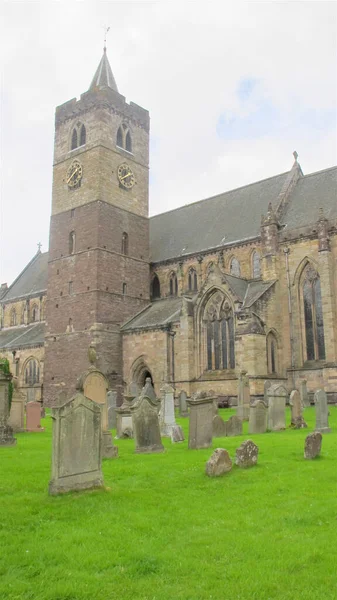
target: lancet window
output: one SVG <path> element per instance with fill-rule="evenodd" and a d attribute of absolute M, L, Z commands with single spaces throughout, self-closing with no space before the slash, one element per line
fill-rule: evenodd
<path fill-rule="evenodd" d="M 160 288 L 160 282 L 158 276 L 155 274 L 152 280 L 151 287 L 151 295 L 152 299 L 155 299 L 160 298 L 160 293 L 161 295 Z"/>
<path fill-rule="evenodd" d="M 29 385 L 33 385 L 40 382 L 40 371 L 38 362 L 35 359 L 31 358 L 26 365 L 25 370 L 25 383 Z"/>
<path fill-rule="evenodd" d="M 116 140 L 116 145 L 121 148 L 124 149 L 129 152 L 132 153 L 132 142 L 131 133 L 127 125 L 123 124 L 118 128 Z"/>
<path fill-rule="evenodd" d="M 72 132 L 71 141 L 71 150 L 73 150 L 81 146 L 85 145 L 86 141 L 86 130 L 85 125 L 79 122 L 75 125 L 75 126 Z"/>
<path fill-rule="evenodd" d="M 170 276 L 169 285 L 170 295 L 173 296 L 177 296 L 178 294 L 178 283 L 177 276 L 175 272 L 172 272 Z"/>
<path fill-rule="evenodd" d="M 252 274 L 253 278 L 260 278 L 261 276 L 261 262 L 259 253 L 255 250 L 252 255 Z"/>
<path fill-rule="evenodd" d="M 195 269 L 193 268 L 191 268 L 188 273 L 188 290 L 191 291 L 197 291 L 198 288 L 197 283 L 197 273 Z"/>
<path fill-rule="evenodd" d="M 240 264 L 238 260 L 234 257 L 233 257 L 230 264 L 230 274 L 235 276 L 240 277 L 241 273 Z"/>
<path fill-rule="evenodd" d="M 324 329 L 322 303 L 320 279 L 318 273 L 311 265 L 307 265 L 303 273 L 302 284 L 302 291 L 304 318 L 306 345 L 306 354 L 307 360 L 325 360 L 325 348 Z"/>

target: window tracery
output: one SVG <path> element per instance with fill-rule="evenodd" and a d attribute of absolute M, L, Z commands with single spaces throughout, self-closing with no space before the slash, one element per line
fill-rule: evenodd
<path fill-rule="evenodd" d="M 198 287 L 197 280 L 197 273 L 195 269 L 194 268 L 190 268 L 188 274 L 188 290 L 191 291 L 197 291 Z"/>
<path fill-rule="evenodd" d="M 206 328 L 206 351 L 207 355 L 206 360 L 207 370 L 231 369 L 235 369 L 235 350 L 234 327 L 234 317 L 232 308 L 227 298 L 220 292 L 216 292 L 210 299 L 205 307 L 203 320 Z"/>
<path fill-rule="evenodd" d="M 324 330 L 323 315 L 321 291 L 320 279 L 318 273 L 311 265 L 307 265 L 304 270 L 302 281 L 302 293 L 304 316 L 304 320 L 306 344 L 306 350 L 307 360 L 325 360 L 325 345 Z"/>
<path fill-rule="evenodd" d="M 39 383 L 40 379 L 40 370 L 38 362 L 34 359 L 32 357 L 27 363 L 25 369 L 25 384 L 32 385 Z"/>
<path fill-rule="evenodd" d="M 241 270 L 239 261 L 234 257 L 233 257 L 230 264 L 230 274 L 235 276 L 240 277 L 241 275 Z"/>

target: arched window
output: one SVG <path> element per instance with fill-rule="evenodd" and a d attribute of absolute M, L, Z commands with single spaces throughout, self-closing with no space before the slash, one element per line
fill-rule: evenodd
<path fill-rule="evenodd" d="M 33 385 L 40 382 L 40 371 L 38 361 L 32 358 L 27 363 L 25 369 L 25 383 L 29 385 Z"/>
<path fill-rule="evenodd" d="M 252 255 L 252 272 L 253 278 L 260 278 L 261 276 L 261 265 L 260 256 L 257 251 L 254 251 Z"/>
<path fill-rule="evenodd" d="M 69 254 L 74 254 L 75 250 L 75 232 L 73 231 L 71 231 L 69 235 Z"/>
<path fill-rule="evenodd" d="M 188 290 L 191 291 L 197 291 L 197 273 L 195 269 L 193 268 L 191 268 L 188 273 Z"/>
<path fill-rule="evenodd" d="M 119 127 L 117 134 L 116 145 L 122 148 L 123 148 L 123 136 L 122 127 Z"/>
<path fill-rule="evenodd" d="M 177 277 L 175 272 L 172 272 L 170 276 L 169 284 L 170 296 L 177 296 L 178 294 L 178 282 Z"/>
<path fill-rule="evenodd" d="M 128 234 L 125 232 L 123 232 L 122 237 L 122 242 L 121 253 L 125 255 L 128 255 Z"/>
<path fill-rule="evenodd" d="M 155 274 L 152 280 L 151 287 L 151 295 L 152 299 L 156 299 L 160 298 L 161 293 L 160 290 L 160 282 L 158 276 Z"/>
<path fill-rule="evenodd" d="M 10 324 L 11 326 L 15 326 L 17 323 L 17 319 L 16 310 L 13 308 L 10 314 Z"/>
<path fill-rule="evenodd" d="M 267 337 L 267 366 L 269 374 L 276 374 L 278 371 L 278 348 L 276 336 L 271 331 Z"/>
<path fill-rule="evenodd" d="M 132 151 L 132 144 L 131 133 L 127 125 L 126 124 L 122 124 L 118 129 L 117 131 L 116 144 L 118 147 L 123 149 L 131 153 Z"/>
<path fill-rule="evenodd" d="M 306 344 L 306 350 L 307 360 L 325 360 L 325 346 L 321 288 L 319 275 L 311 265 L 307 265 L 303 272 L 302 283 L 302 292 L 304 316 L 304 320 Z"/>
<path fill-rule="evenodd" d="M 132 152 L 132 147 L 131 136 L 129 131 L 127 131 L 125 138 L 125 149 L 130 152 Z"/>
<path fill-rule="evenodd" d="M 234 327 L 234 318 L 233 311 L 229 302 L 225 296 L 220 292 L 216 292 L 210 299 L 205 308 L 203 320 L 205 324 L 206 342 L 206 369 L 210 371 L 222 369 L 235 369 L 235 350 Z"/>
<path fill-rule="evenodd" d="M 230 274 L 235 276 L 240 277 L 241 274 L 240 265 L 239 261 L 234 257 L 233 257 L 230 264 Z"/>
<path fill-rule="evenodd" d="M 77 130 L 75 127 L 72 134 L 71 145 L 71 150 L 76 149 L 78 146 L 78 141 Z"/>
<path fill-rule="evenodd" d="M 31 314 L 31 322 L 37 322 L 39 319 L 39 310 L 37 305 L 35 303 L 32 307 Z"/>
<path fill-rule="evenodd" d="M 86 130 L 85 125 L 80 122 L 78 122 L 74 127 L 72 132 L 71 141 L 71 150 L 73 150 L 81 146 L 85 145 L 86 141 Z"/>

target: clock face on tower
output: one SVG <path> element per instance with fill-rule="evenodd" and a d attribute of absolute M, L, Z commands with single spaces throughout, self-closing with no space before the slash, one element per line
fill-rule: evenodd
<path fill-rule="evenodd" d="M 135 184 L 136 183 L 134 175 L 130 167 L 126 163 L 122 163 L 118 168 L 117 174 L 118 180 L 121 186 L 127 189 L 131 189 Z"/>
<path fill-rule="evenodd" d="M 80 186 L 82 177 L 83 175 L 83 168 L 81 164 L 78 160 L 74 160 L 68 168 L 66 178 L 68 186 L 70 189 L 74 189 Z"/>

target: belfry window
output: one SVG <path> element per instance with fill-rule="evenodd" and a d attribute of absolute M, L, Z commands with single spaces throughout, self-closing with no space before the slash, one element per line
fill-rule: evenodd
<path fill-rule="evenodd" d="M 191 268 L 188 273 L 188 290 L 191 291 L 197 291 L 197 274 L 195 269 L 193 268 Z"/>
<path fill-rule="evenodd" d="M 234 320 L 233 311 L 227 299 L 220 292 L 216 292 L 210 299 L 207 304 L 204 313 L 204 318 L 206 338 L 206 369 L 210 371 L 222 369 L 235 369 L 235 350 L 234 327 Z"/>
<path fill-rule="evenodd" d="M 86 130 L 85 125 L 79 122 L 74 126 L 72 133 L 71 140 L 71 150 L 73 150 L 77 148 L 86 144 Z"/>
<path fill-rule="evenodd" d="M 151 297 L 152 299 L 156 299 L 160 298 L 160 282 L 158 276 L 155 274 L 152 280 L 151 287 Z"/>
<path fill-rule="evenodd" d="M 169 285 L 170 296 L 177 296 L 178 294 L 178 283 L 177 276 L 175 272 L 172 272 L 170 276 Z"/>
<path fill-rule="evenodd" d="M 241 275 L 240 263 L 239 262 L 235 257 L 233 257 L 230 264 L 230 274 L 235 276 L 240 277 Z"/>
<path fill-rule="evenodd" d="M 308 361 L 325 359 L 325 345 L 323 315 L 320 279 L 318 274 L 312 266 L 308 265 L 305 269 L 303 275 L 302 293 L 303 301 L 304 318 L 306 345 L 306 356 Z"/>
<path fill-rule="evenodd" d="M 131 153 L 132 151 L 132 144 L 131 133 L 127 125 L 126 124 L 122 124 L 118 129 L 117 133 L 116 142 L 117 147 L 121 148 Z"/>
<path fill-rule="evenodd" d="M 39 383 L 40 379 L 40 371 L 38 362 L 35 359 L 31 358 L 26 365 L 25 372 L 25 384 L 32 385 Z"/>

